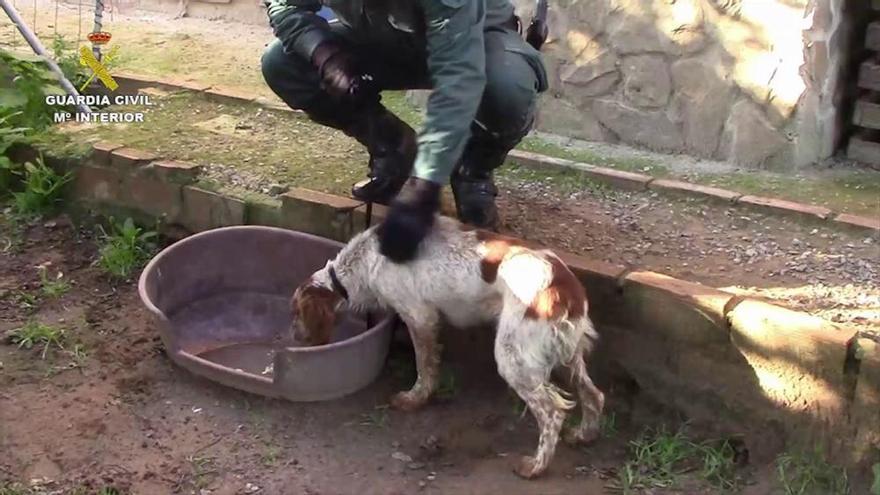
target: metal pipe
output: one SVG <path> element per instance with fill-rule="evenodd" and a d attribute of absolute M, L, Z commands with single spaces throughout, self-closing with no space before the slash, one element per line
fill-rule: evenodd
<path fill-rule="evenodd" d="M 93 33 L 97 33 L 102 31 L 102 20 L 104 8 L 104 0 L 96 0 L 95 8 L 94 21 Z M 102 58 L 100 46 L 99 44 L 92 42 L 92 50 L 97 60 L 101 61 Z"/>
<path fill-rule="evenodd" d="M 0 0 L 0 5 L 10 19 L 20 32 L 36 54 L 44 58 L 51 71 L 57 76 L 62 87 L 68 94 L 76 98 L 80 96 L 75 87 L 71 84 L 55 61 L 49 55 L 45 48 L 40 41 L 23 20 L 16 9 L 10 4 L 8 0 Z M 76 105 L 77 110 L 81 113 L 89 114 L 93 112 L 88 105 L 82 103 Z"/>

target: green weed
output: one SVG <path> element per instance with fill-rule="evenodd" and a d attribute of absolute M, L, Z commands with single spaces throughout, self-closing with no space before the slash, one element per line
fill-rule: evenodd
<path fill-rule="evenodd" d="M 52 42 L 52 48 L 54 59 L 64 74 L 73 85 L 74 87 L 79 88 L 88 80 L 89 74 L 86 69 L 80 62 L 80 55 L 76 48 L 76 45 L 67 41 L 63 36 L 56 34 Z"/>
<path fill-rule="evenodd" d="M 61 199 L 63 185 L 70 181 L 73 176 L 69 173 L 61 175 L 45 164 L 42 158 L 38 158 L 35 163 L 29 162 L 25 163 L 21 172 L 22 179 L 22 191 L 12 192 L 13 200 L 13 214 L 26 218 L 41 217 L 53 213 Z"/>
<path fill-rule="evenodd" d="M 457 395 L 458 391 L 455 374 L 449 368 L 442 368 L 440 374 L 439 382 L 435 396 L 441 400 L 449 400 Z"/>
<path fill-rule="evenodd" d="M 361 420 L 359 424 L 361 426 L 380 428 L 385 428 L 388 424 L 388 406 L 386 405 L 375 406 L 372 411 L 361 415 Z"/>
<path fill-rule="evenodd" d="M 64 330 L 60 328 L 40 323 L 36 321 L 31 321 L 23 326 L 12 331 L 10 338 L 12 343 L 23 349 L 31 349 L 38 346 L 43 346 L 43 350 L 41 355 L 44 360 L 49 349 L 54 346 L 63 350 Z"/>
<path fill-rule="evenodd" d="M 102 229 L 103 245 L 100 250 L 99 265 L 107 272 L 113 276 L 122 279 L 126 279 L 147 262 L 155 250 L 154 240 L 158 234 L 154 231 L 146 231 L 135 225 L 132 219 L 128 218 L 123 223 L 117 223 L 111 220 L 111 232 L 108 233 Z"/>
<path fill-rule="evenodd" d="M 63 279 L 63 273 L 59 271 L 54 278 L 49 275 L 48 266 L 42 265 L 38 267 L 40 278 L 42 295 L 51 298 L 57 298 L 62 296 L 68 292 L 71 286 L 69 282 Z"/>
<path fill-rule="evenodd" d="M 0 495 L 31 495 L 31 490 L 25 488 L 19 484 L 10 484 L 4 483 L 0 485 Z"/>
<path fill-rule="evenodd" d="M 873 480 L 871 491 L 871 495 L 880 495 L 880 463 L 877 463 L 872 466 Z"/>
<path fill-rule="evenodd" d="M 826 459 L 821 448 L 817 447 L 811 451 L 801 451 L 793 453 L 784 453 L 778 457 L 776 463 L 778 480 L 785 495 L 845 495 L 850 493 L 849 480 L 845 470 L 832 465 Z"/>
<path fill-rule="evenodd" d="M 262 464 L 266 467 L 269 468 L 277 466 L 281 453 L 281 449 L 274 445 L 267 445 L 262 455 L 261 460 Z"/>
<path fill-rule="evenodd" d="M 734 450 L 728 441 L 710 441 L 699 443 L 690 440 L 681 428 L 676 433 L 670 433 L 664 427 L 656 430 L 646 430 L 635 440 L 630 442 L 631 458 L 618 472 L 618 478 L 610 486 L 626 494 L 648 490 L 673 488 L 684 474 L 693 473 L 716 488 L 724 490 L 734 490 L 740 486 L 740 481 L 735 472 Z"/>
<path fill-rule="evenodd" d="M 213 478 L 218 472 L 215 466 L 215 459 L 211 457 L 196 455 L 187 456 L 187 461 L 190 465 L 193 485 L 199 490 L 205 488 L 211 482 Z"/>
<path fill-rule="evenodd" d="M 24 310 L 28 312 L 33 312 L 38 306 L 39 300 L 37 295 L 26 291 L 18 290 L 20 291 L 15 292 L 13 297 L 19 308 Z"/>

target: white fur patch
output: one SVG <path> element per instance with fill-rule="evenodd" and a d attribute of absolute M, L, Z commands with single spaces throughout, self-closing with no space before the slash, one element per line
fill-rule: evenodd
<path fill-rule="evenodd" d="M 549 286 L 553 275 L 552 265 L 545 259 L 530 252 L 521 252 L 508 257 L 499 265 L 499 276 L 505 283 L 511 292 L 526 306 L 532 303 L 538 294 Z"/>

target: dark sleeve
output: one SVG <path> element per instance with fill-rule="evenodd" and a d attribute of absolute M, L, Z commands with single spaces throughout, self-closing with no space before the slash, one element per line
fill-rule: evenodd
<path fill-rule="evenodd" d="M 470 134 L 470 127 L 478 109 L 486 82 L 483 31 L 485 12 L 485 0 L 419 0 L 425 14 L 428 55 L 427 63 L 433 88 L 427 103 L 426 116 L 419 138 L 419 147 L 414 169 L 414 176 L 443 184 L 447 182 Z"/>
<path fill-rule="evenodd" d="M 270 23 L 275 35 L 282 43 L 286 53 L 299 55 L 310 61 L 315 48 L 321 43 L 332 38 L 328 23 L 325 19 L 316 14 L 322 7 L 320 0 L 263 0 L 266 7 Z"/>

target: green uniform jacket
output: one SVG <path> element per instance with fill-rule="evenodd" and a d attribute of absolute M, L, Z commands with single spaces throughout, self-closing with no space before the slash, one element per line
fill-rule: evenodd
<path fill-rule="evenodd" d="M 426 119 L 419 135 L 419 147 L 414 169 L 414 176 L 443 184 L 447 182 L 470 134 L 470 127 L 479 106 L 486 81 L 484 31 L 509 21 L 515 12 L 509 0 L 295 0 L 264 0 L 272 27 L 288 53 L 294 53 L 310 60 L 316 46 L 331 36 L 327 22 L 316 14 L 324 4 L 330 7 L 342 22 L 355 30 L 391 29 L 411 33 L 424 40 L 428 55 L 427 64 L 433 89 L 427 103 Z M 540 55 L 528 45 L 518 42 L 512 49 L 532 52 L 524 53 L 531 63 L 541 65 Z"/>

